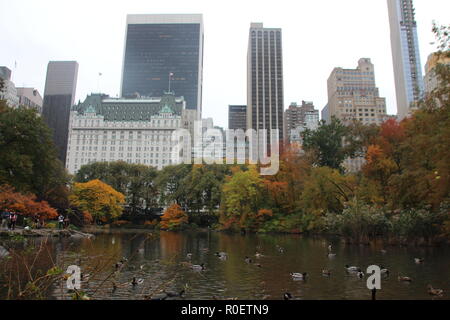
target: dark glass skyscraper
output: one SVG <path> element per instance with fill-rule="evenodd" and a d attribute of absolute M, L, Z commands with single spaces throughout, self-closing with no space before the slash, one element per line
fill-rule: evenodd
<path fill-rule="evenodd" d="M 229 105 L 228 122 L 228 128 L 231 129 L 237 130 L 238 129 L 246 130 L 247 122 L 246 124 L 247 114 L 247 106 L 245 105 Z"/>
<path fill-rule="evenodd" d="M 78 71 L 78 63 L 75 61 L 50 61 L 48 65 L 43 104 L 43 111 L 42 115 L 47 124 L 53 130 L 53 139 L 57 149 L 59 159 L 65 164 L 66 158 L 68 138 L 68 130 L 70 115 L 70 108 L 74 103 Z"/>
<path fill-rule="evenodd" d="M 171 73 L 170 89 L 178 96 L 183 96 L 186 102 L 186 109 L 198 110 L 197 117 L 201 119 L 202 92 L 203 48 L 203 28 L 202 15 L 175 14 L 163 15 L 128 15 L 127 20 L 121 91 L 123 97 L 133 96 L 137 93 L 141 96 L 158 97 L 164 95 L 164 91 L 169 91 L 169 78 Z"/>

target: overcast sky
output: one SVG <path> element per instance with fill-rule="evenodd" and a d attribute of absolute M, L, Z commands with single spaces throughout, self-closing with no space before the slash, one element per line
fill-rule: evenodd
<path fill-rule="evenodd" d="M 264 26 L 282 28 L 283 34 L 285 101 L 285 109 L 291 102 L 312 101 L 320 111 L 327 102 L 327 78 L 334 67 L 355 68 L 360 57 L 370 57 L 375 66 L 376 81 L 381 96 L 386 97 L 388 113 L 396 114 L 395 96 L 387 5 L 386 0 L 224 0 L 128 0 L 124 1 L 106 0 L 0 0 L 0 66 L 4 65 L 13 70 L 13 80 L 17 86 L 35 87 L 43 94 L 48 60 L 76 60 L 80 64 L 78 78 L 76 100 L 84 100 L 87 94 L 100 91 L 114 97 L 119 94 L 126 18 L 126 14 L 185 13 L 200 13 L 204 14 L 205 43 L 204 54 L 203 117 L 213 117 L 216 125 L 227 127 L 228 104 L 246 104 L 246 61 L 248 34 L 250 22 L 263 22 Z M 450 24 L 450 0 L 414 0 L 422 65 L 426 63 L 427 56 L 435 50 L 434 39 L 431 29 L 433 19 L 442 24 Z M 99 80 L 98 72 L 104 74 Z"/>

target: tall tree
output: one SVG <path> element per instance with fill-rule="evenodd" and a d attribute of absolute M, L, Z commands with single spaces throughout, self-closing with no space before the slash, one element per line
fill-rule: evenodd
<path fill-rule="evenodd" d="M 336 169 L 342 169 L 341 165 L 345 158 L 349 155 L 343 144 L 344 138 L 349 130 L 341 123 L 339 119 L 332 117 L 330 124 L 327 124 L 322 120 L 317 130 L 306 130 L 302 133 L 303 141 L 303 147 L 305 151 L 314 153 L 316 157 L 315 164 L 318 166 L 325 166 Z"/>

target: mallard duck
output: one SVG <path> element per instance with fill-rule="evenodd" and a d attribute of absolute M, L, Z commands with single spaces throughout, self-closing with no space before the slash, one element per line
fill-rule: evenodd
<path fill-rule="evenodd" d="M 398 279 L 398 281 L 408 282 L 412 282 L 412 278 L 405 276 L 400 276 L 399 274 Z"/>
<path fill-rule="evenodd" d="M 325 276 L 331 276 L 331 271 L 329 270 L 324 270 L 326 269 L 322 270 L 322 275 Z"/>
<path fill-rule="evenodd" d="M 414 260 L 416 264 L 420 264 L 424 262 L 424 259 L 422 258 L 414 258 Z"/>
<path fill-rule="evenodd" d="M 431 295 L 439 296 L 443 295 L 443 291 L 444 292 L 442 289 L 435 289 L 430 285 L 428 285 L 428 293 Z"/>
<path fill-rule="evenodd" d="M 187 253 L 186 257 L 188 258 L 186 259 L 191 259 L 192 257 L 192 253 Z"/>
<path fill-rule="evenodd" d="M 172 298 L 173 297 L 182 297 L 185 292 L 185 291 L 183 288 L 179 293 L 175 292 L 165 292 L 167 296 Z"/>
<path fill-rule="evenodd" d="M 136 277 L 133 277 L 131 284 L 134 286 L 139 285 L 144 283 L 144 279 L 136 279 Z"/>
<path fill-rule="evenodd" d="M 205 267 L 203 262 L 202 264 L 198 265 L 193 265 L 191 266 L 194 271 L 201 271 L 205 270 Z"/>
<path fill-rule="evenodd" d="M 293 299 L 293 297 L 289 292 L 285 292 L 283 295 L 283 299 L 285 300 L 289 300 Z"/>
<path fill-rule="evenodd" d="M 358 269 L 357 275 L 360 279 L 364 278 L 364 274 L 365 276 L 364 271 L 363 273 L 361 269 Z"/>
<path fill-rule="evenodd" d="M 380 266 L 380 270 L 381 274 L 384 274 L 389 275 L 389 270 L 383 266 Z"/>
<path fill-rule="evenodd" d="M 255 257 L 259 259 L 260 258 L 264 256 L 260 253 L 258 251 L 257 253 L 256 251 Z"/>
<path fill-rule="evenodd" d="M 305 272 L 303 273 L 293 273 L 289 274 L 295 279 L 293 280 L 305 280 L 308 274 Z"/>
<path fill-rule="evenodd" d="M 252 259 L 250 259 L 247 255 L 244 260 L 245 262 L 249 264 L 252 263 Z"/>
<path fill-rule="evenodd" d="M 354 266 L 345 265 L 345 268 L 347 272 L 358 272 L 360 269 L 358 267 Z"/>
<path fill-rule="evenodd" d="M 218 257 L 220 258 L 218 259 L 225 260 L 227 259 L 227 253 L 223 252 L 217 252 L 214 254 Z"/>

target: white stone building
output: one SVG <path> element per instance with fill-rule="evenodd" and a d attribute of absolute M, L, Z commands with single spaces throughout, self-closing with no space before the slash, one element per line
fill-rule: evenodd
<path fill-rule="evenodd" d="M 174 92 L 166 93 L 163 97 L 155 98 L 129 99 L 114 99 L 104 95 L 94 94 L 87 97 L 85 101 L 73 107 L 71 112 L 69 126 L 69 134 L 66 166 L 69 172 L 75 174 L 83 165 L 95 162 L 103 162 L 124 161 L 128 163 L 141 164 L 155 167 L 159 169 L 172 164 L 171 155 L 173 144 L 171 140 L 172 134 L 177 128 L 186 128 L 185 125 L 190 126 L 192 115 L 190 111 L 186 112 L 185 108 L 186 104 L 183 97 L 175 97 Z"/>

